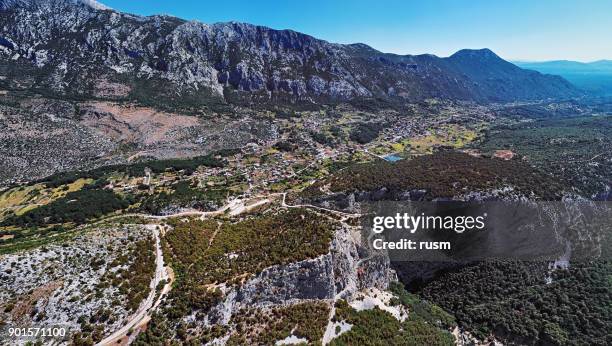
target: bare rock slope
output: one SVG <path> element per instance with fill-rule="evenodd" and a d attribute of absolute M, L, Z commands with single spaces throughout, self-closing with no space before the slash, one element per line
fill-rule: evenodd
<path fill-rule="evenodd" d="M 197 106 L 216 107 L 220 104 L 320 103 L 363 98 L 378 98 L 415 101 L 431 97 L 488 102 L 571 97 L 580 94 L 573 86 L 562 78 L 522 69 L 502 59 L 489 50 L 461 50 L 447 59 L 431 55 L 398 55 L 382 53 L 364 44 L 341 45 L 328 42 L 290 30 L 274 30 L 270 28 L 235 22 L 208 24 L 166 16 L 142 17 L 118 12 L 91 1 L 59 0 L 2 0 L 0 7 L 0 87 L 40 90 L 54 94 L 78 98 L 87 97 L 133 99 L 160 105 L 178 104 L 182 107 Z"/>

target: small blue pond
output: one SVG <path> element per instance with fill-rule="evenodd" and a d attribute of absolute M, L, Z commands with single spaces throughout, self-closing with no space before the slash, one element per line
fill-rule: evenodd
<path fill-rule="evenodd" d="M 391 162 L 395 162 L 403 159 L 398 155 L 396 154 L 391 154 L 384 156 L 384 158 L 387 161 Z"/>

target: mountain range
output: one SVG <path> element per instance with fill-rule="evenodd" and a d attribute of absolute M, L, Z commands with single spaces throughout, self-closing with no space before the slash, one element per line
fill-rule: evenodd
<path fill-rule="evenodd" d="M 534 70 L 544 73 L 559 75 L 565 78 L 578 87 L 592 94 L 607 96 L 612 95 L 612 60 L 600 60 L 588 63 L 564 60 L 556 60 L 554 61 L 530 62 L 515 62 L 515 64 L 523 68 Z"/>
<path fill-rule="evenodd" d="M 290 30 L 275 30 L 265 27 L 235 22 L 208 24 L 162 15 L 144 17 L 118 12 L 94 1 L 70 0 L 0 0 L 0 88 L 11 90 L 26 90 L 65 98 L 86 99 L 134 100 L 141 103 L 162 106 L 213 108 L 230 104 L 254 106 L 332 103 L 368 99 L 413 102 L 430 98 L 438 98 L 482 102 L 496 102 L 577 97 L 583 93 L 563 78 L 520 68 L 504 60 L 488 49 L 459 51 L 447 58 L 430 55 L 399 55 L 382 53 L 364 44 L 335 44 Z"/>

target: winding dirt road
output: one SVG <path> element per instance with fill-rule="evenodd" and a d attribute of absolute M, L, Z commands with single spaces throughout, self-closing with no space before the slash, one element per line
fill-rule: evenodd
<path fill-rule="evenodd" d="M 156 268 L 154 277 L 150 285 L 151 291 L 146 299 L 142 302 L 140 306 L 124 326 L 117 330 L 97 344 L 95 345 L 115 345 L 128 335 L 130 331 L 142 326 L 150 321 L 149 310 L 153 307 L 159 305 L 162 299 L 168 292 L 171 286 L 171 282 L 169 282 L 169 275 L 168 271 L 164 266 L 163 253 L 161 248 L 159 230 L 157 225 L 147 225 L 146 227 L 151 228 L 155 236 L 156 258 Z M 156 288 L 162 280 L 166 280 L 166 284 L 162 290 L 157 300 L 155 300 L 156 292 Z"/>
<path fill-rule="evenodd" d="M 156 268 L 154 277 L 150 285 L 151 291 L 148 297 L 143 301 L 138 309 L 128 320 L 122 327 L 111 334 L 95 345 L 114 345 L 128 343 L 129 338 L 128 333 L 144 326 L 149 322 L 151 318 L 149 312 L 158 307 L 162 300 L 171 289 L 171 285 L 174 279 L 174 275 L 170 267 L 164 267 L 163 253 L 161 247 L 158 225 L 154 224 L 149 224 L 145 226 L 152 230 L 155 236 L 156 256 Z M 191 211 L 161 216 L 142 214 L 126 214 L 114 216 L 97 222 L 97 223 L 106 222 L 121 218 L 130 217 L 139 217 L 156 220 L 160 220 L 184 216 L 199 216 L 203 218 L 220 215 L 229 212 L 230 216 L 235 216 L 271 202 L 266 198 L 247 205 L 243 199 L 236 199 L 231 201 L 218 210 L 210 212 L 205 212 Z M 163 280 L 167 281 L 162 289 L 157 300 L 155 300 L 157 286 Z"/>
<path fill-rule="evenodd" d="M 286 191 L 285 193 L 281 193 L 282 197 L 282 204 L 281 202 L 282 207 L 291 208 L 307 208 L 324 211 L 327 212 L 338 215 L 348 218 L 354 218 L 363 216 L 360 214 L 355 214 L 343 212 L 336 210 L 309 204 L 292 205 L 288 205 L 286 202 Z"/>

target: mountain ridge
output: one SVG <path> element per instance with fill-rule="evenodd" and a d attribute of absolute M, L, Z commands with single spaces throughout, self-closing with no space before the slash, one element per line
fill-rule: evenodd
<path fill-rule="evenodd" d="M 534 62 L 514 62 L 520 67 L 546 73 L 559 75 L 566 79 L 576 86 L 586 91 L 591 95 L 600 96 L 608 96 L 612 95 L 612 60 L 607 60 L 604 59 L 590 62 L 583 62 L 567 60 L 558 60 Z"/>
<path fill-rule="evenodd" d="M 195 107 L 218 104 L 265 105 L 308 103 L 315 104 L 374 98 L 410 102 L 431 98 L 438 98 L 482 102 L 497 102 L 578 97 L 581 93 L 564 79 L 521 69 L 505 61 L 489 50 L 462 50 L 446 58 L 429 54 L 417 55 L 400 55 L 383 53 L 362 43 L 345 45 L 329 42 L 291 30 L 276 30 L 261 26 L 235 22 L 207 24 L 163 15 L 144 17 L 118 12 L 96 2 L 69 0 L 0 0 L 0 75 L 4 76 L 0 86 L 9 89 L 44 90 L 64 97 L 125 99 L 156 103 L 191 104 Z"/>
<path fill-rule="evenodd" d="M 612 69 L 612 60 L 606 59 L 601 59 L 594 61 L 589 62 L 585 62 L 570 60 L 558 60 L 536 61 L 517 61 L 512 63 L 518 66 L 545 66 L 556 67 L 560 68 L 567 67 L 571 68 L 578 67 L 590 68 L 597 69 L 597 68 Z"/>

